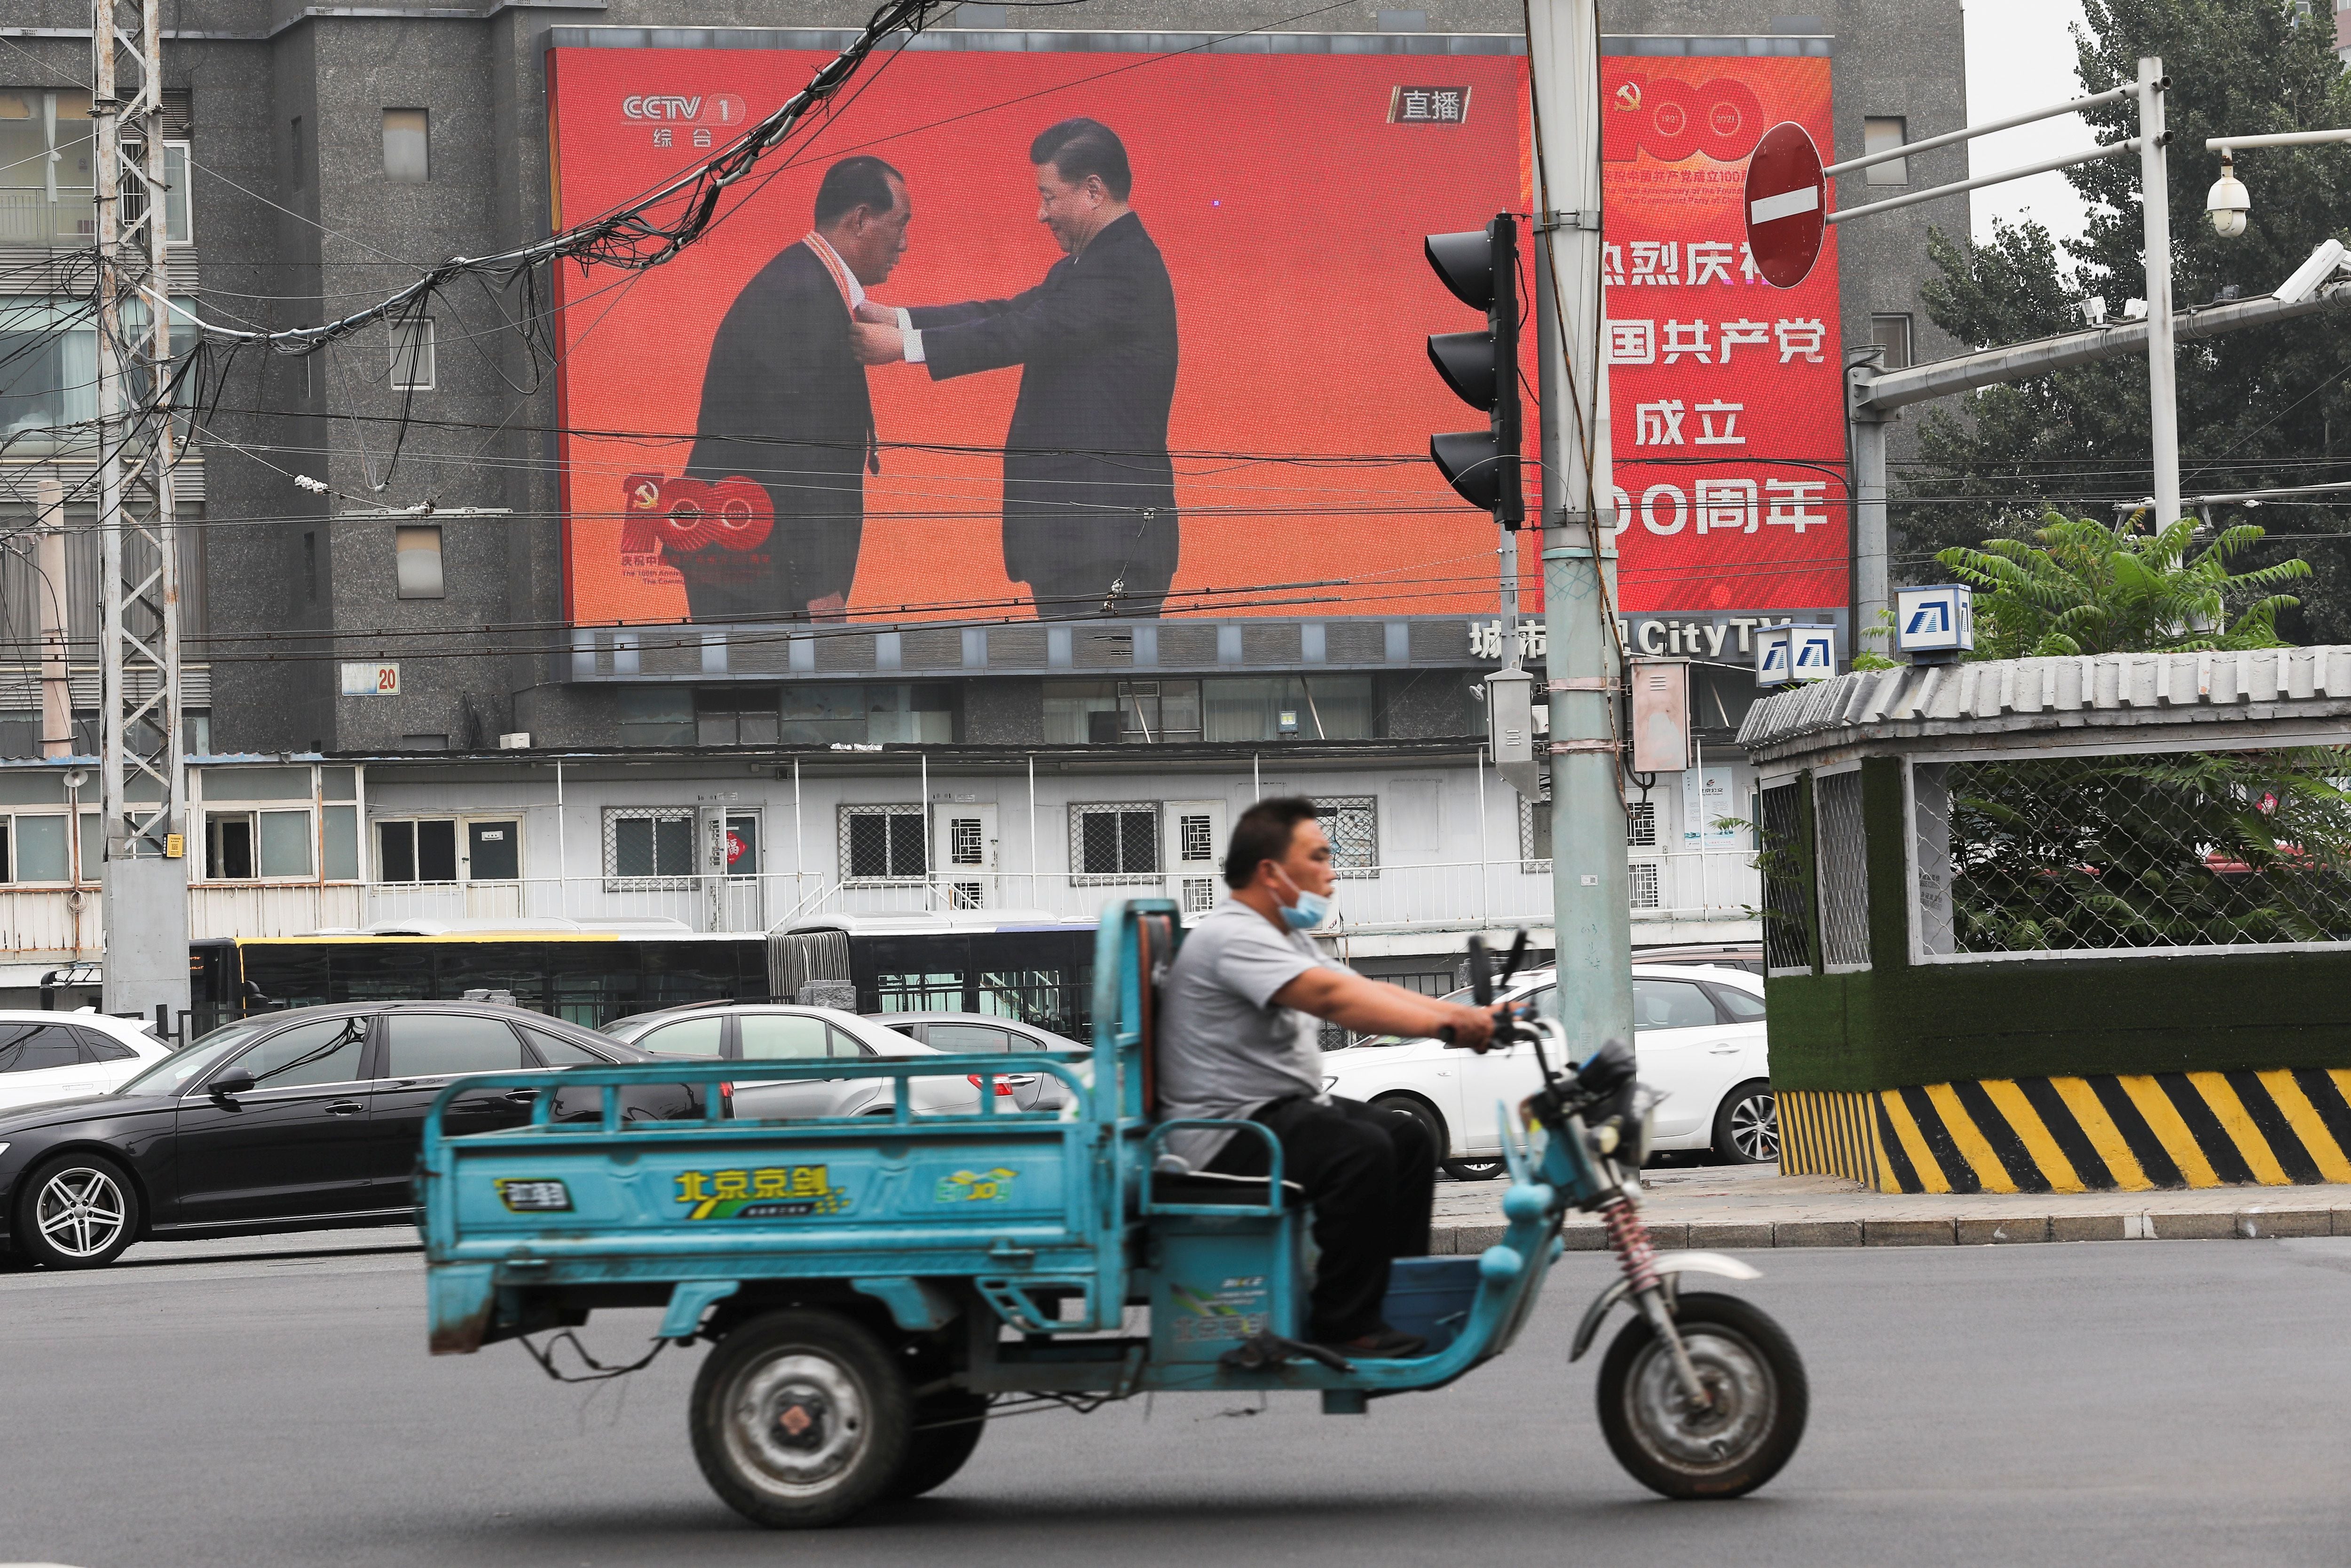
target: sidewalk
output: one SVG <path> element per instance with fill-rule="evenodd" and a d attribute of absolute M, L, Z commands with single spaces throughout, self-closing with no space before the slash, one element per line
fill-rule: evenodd
<path fill-rule="evenodd" d="M 1733 1249 L 1786 1247 L 1940 1246 L 2086 1240 L 2236 1239 L 2351 1235 L 2351 1186 L 2241 1186 L 2129 1193 L 1980 1195 L 1885 1195 L 1833 1176 L 1780 1176 L 1774 1166 L 1665 1168 L 1645 1172 L 1641 1207 L 1659 1249 Z M 1439 1182 L 1432 1248 L 1436 1253 L 1474 1253 L 1500 1240 L 1503 1179 L 1480 1184 Z M 1562 1231 L 1568 1249 L 1604 1249 L 1601 1227 L 1590 1215 L 1574 1215 Z"/>

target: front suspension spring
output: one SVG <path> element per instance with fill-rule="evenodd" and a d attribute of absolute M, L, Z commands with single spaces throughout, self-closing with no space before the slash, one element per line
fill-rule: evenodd
<path fill-rule="evenodd" d="M 1600 1207 L 1599 1215 L 1612 1249 L 1635 1292 L 1656 1288 L 1661 1282 L 1656 1265 L 1656 1256 L 1648 1230 L 1630 1198 L 1620 1197 Z"/>

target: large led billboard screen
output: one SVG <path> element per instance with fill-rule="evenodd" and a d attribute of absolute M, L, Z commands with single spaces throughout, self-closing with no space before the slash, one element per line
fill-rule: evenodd
<path fill-rule="evenodd" d="M 1497 580 L 1492 522 L 1457 500 L 1425 455 L 1429 433 L 1477 423 L 1426 363 L 1423 335 L 1475 325 L 1423 261 L 1422 236 L 1527 207 L 1525 58 L 1501 51 L 1437 56 L 944 48 L 877 55 L 822 120 L 733 191 L 709 235 L 669 264 L 640 274 L 564 271 L 559 334 L 569 604 L 577 622 L 756 619 L 799 612 L 916 620 L 1113 610 L 1224 615 L 1397 615 L 1491 610 Z M 828 56 L 803 50 L 557 48 L 549 52 L 559 223 L 575 223 L 652 188 L 784 99 Z M 1107 126 L 1124 153 L 1131 212 L 1091 235 L 1072 260 L 1040 216 L 1036 138 L 1073 116 Z M 911 204 L 903 255 L 870 279 L 808 243 L 827 171 L 860 157 L 885 160 Z M 851 302 L 908 309 L 925 361 L 859 364 Z"/>
<path fill-rule="evenodd" d="M 1444 54 L 1076 48 L 1029 34 L 1027 48 L 917 48 L 876 56 L 822 117 L 727 193 L 708 235 L 664 266 L 639 273 L 560 268 L 558 340 L 568 609 L 582 623 L 851 617 L 898 621 L 1090 613 L 1246 616 L 1491 615 L 1497 591 L 1493 525 L 1454 497 L 1426 456 L 1428 434 L 1478 424 L 1426 363 L 1424 335 L 1476 326 L 1423 261 L 1422 237 L 1531 206 L 1525 59 L 1489 39 Z M 1739 244 L 1740 141 L 1792 118 L 1829 145 L 1827 59 L 1646 57 L 1608 60 L 1605 198 L 1614 443 L 1622 509 L 1622 609 L 1706 614 L 1838 607 L 1845 601 L 1834 243 L 1802 288 L 1782 294 L 1756 277 Z M 556 47 L 548 53 L 557 222 L 573 224 L 628 201 L 706 156 L 804 83 L 828 53 L 788 48 Z M 1080 117 L 1107 129 L 1124 168 L 1103 183 L 1100 142 L 1044 164 L 1061 195 L 1040 192 L 1039 136 Z M 1532 331 L 1527 331 L 1528 444 L 1534 448 Z"/>

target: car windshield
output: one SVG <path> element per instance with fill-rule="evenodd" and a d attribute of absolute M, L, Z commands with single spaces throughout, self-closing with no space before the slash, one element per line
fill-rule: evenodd
<path fill-rule="evenodd" d="M 185 1050 L 165 1058 L 118 1087 L 113 1092 L 120 1096 L 174 1095 L 228 1055 L 245 1046 L 263 1026 L 259 1019 L 226 1026 L 209 1034 Z"/>

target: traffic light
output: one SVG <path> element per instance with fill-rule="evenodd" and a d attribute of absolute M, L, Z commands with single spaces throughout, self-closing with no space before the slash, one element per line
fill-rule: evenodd
<path fill-rule="evenodd" d="M 1488 315 L 1486 330 L 1430 334 L 1426 344 L 1430 361 L 1451 389 L 1473 407 L 1490 413 L 1489 428 L 1483 432 L 1437 434 L 1430 438 L 1430 456 L 1459 496 L 1491 513 L 1502 528 L 1518 528 L 1524 516 L 1520 471 L 1520 418 L 1518 374 L 1517 228 L 1514 216 L 1503 213 L 1481 231 L 1425 236 L 1427 261 L 1456 297 Z"/>

